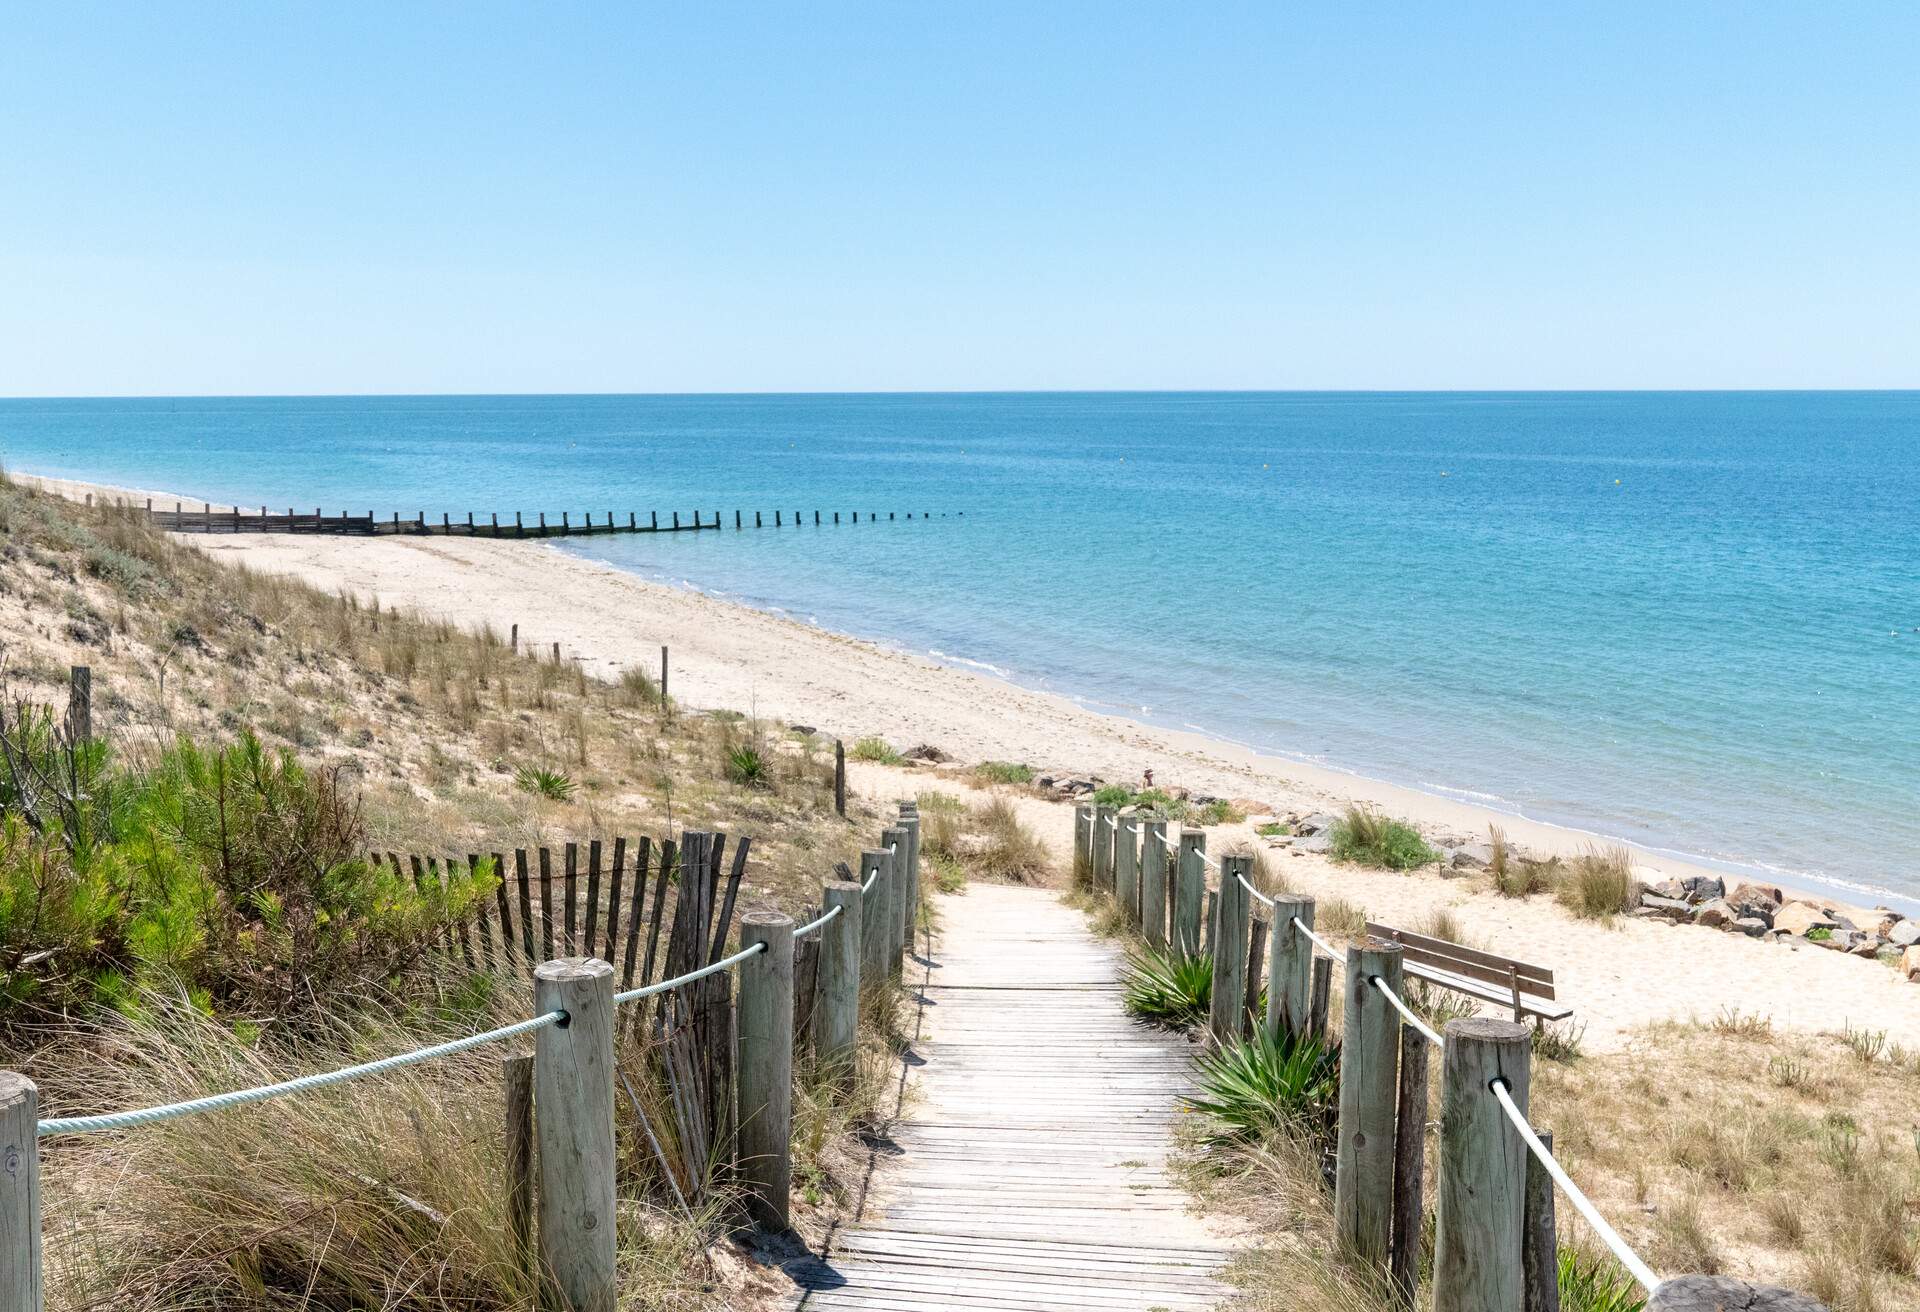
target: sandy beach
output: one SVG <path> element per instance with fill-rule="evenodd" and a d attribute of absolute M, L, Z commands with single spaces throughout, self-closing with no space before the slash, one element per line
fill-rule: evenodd
<path fill-rule="evenodd" d="M 1255 813 L 1311 812 L 1361 801 L 1410 820 L 1432 836 L 1484 839 L 1489 822 L 1535 853 L 1576 853 L 1596 836 L 1104 714 L 987 675 L 642 579 L 538 543 L 441 537 L 357 539 L 263 535 L 183 535 L 212 556 L 474 627 L 487 624 L 540 649 L 555 643 L 590 674 L 611 678 L 630 665 L 657 672 L 660 646 L 671 649 L 671 692 L 688 706 L 732 708 L 842 737 L 881 736 L 897 749 L 930 743 L 960 761 L 1002 760 L 1133 784 L 1150 768 L 1157 784 L 1244 800 Z M 1289 882 L 1318 896 L 1358 902 L 1373 918 L 1410 926 L 1436 908 L 1449 907 L 1482 945 L 1553 968 L 1592 1046 L 1618 1046 L 1647 1020 L 1712 1017 L 1728 1009 L 1770 1015 L 1780 1025 L 1830 1031 L 1849 1024 L 1887 1030 L 1898 1042 L 1920 1044 L 1920 989 L 1882 965 L 1813 947 L 1786 947 L 1692 926 L 1627 921 L 1609 926 L 1574 920 L 1549 899 L 1509 900 L 1484 892 L 1484 881 L 1356 869 L 1316 855 L 1272 854 Z M 1021 806 L 1059 851 L 1071 846 L 1071 807 L 1026 797 Z M 190 497 L 58 480 L 36 480 L 62 494 L 194 502 Z M 1634 860 L 1647 880 L 1701 873 L 1699 866 L 1636 849 Z M 877 790 L 906 791 L 910 771 L 864 766 L 855 779 Z M 1250 826 L 1237 826 L 1221 838 L 1254 840 Z"/>

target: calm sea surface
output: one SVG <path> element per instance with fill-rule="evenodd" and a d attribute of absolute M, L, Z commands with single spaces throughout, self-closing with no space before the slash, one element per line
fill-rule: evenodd
<path fill-rule="evenodd" d="M 1001 674 L 1106 709 L 1686 853 L 1797 876 L 1920 895 L 1920 393 L 1844 394 L 1079 394 L 0 401 L 0 458 L 17 470 L 183 490 L 218 500 L 393 512 L 680 510 L 826 510 L 966 512 L 925 522 L 597 540 L 574 549 L 632 570 Z"/>

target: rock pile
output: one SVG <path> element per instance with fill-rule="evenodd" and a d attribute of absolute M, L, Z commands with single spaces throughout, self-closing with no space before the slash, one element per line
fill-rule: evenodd
<path fill-rule="evenodd" d="M 1769 941 L 1808 945 L 1897 964 L 1906 979 L 1920 981 L 1920 922 L 1881 907 L 1875 920 L 1859 924 L 1845 911 L 1830 904 L 1786 896 L 1779 887 L 1744 883 L 1729 890 L 1720 878 L 1693 875 L 1685 879 L 1668 879 L 1644 888 L 1632 916 L 1643 919 L 1696 924 Z"/>

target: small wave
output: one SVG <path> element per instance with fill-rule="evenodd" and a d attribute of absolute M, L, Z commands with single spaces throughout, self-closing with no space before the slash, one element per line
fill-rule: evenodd
<path fill-rule="evenodd" d="M 949 664 L 978 669 L 989 672 L 1002 679 L 1012 680 L 1013 676 L 1010 671 L 990 663 L 947 654 L 937 649 L 928 649 L 928 655 L 935 659 Z"/>

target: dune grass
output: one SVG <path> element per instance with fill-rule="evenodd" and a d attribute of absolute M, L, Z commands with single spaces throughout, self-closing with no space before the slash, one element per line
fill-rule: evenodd
<path fill-rule="evenodd" d="M 1438 861 L 1439 856 L 1410 825 L 1367 807 L 1350 805 L 1331 830 L 1332 855 L 1337 860 L 1388 869 L 1409 870 Z"/>
<path fill-rule="evenodd" d="M 1590 847 L 1563 868 L 1555 886 L 1555 894 L 1560 903 L 1576 916 L 1585 919 L 1607 920 L 1632 909 L 1638 896 L 1639 887 L 1632 873 L 1630 854 L 1622 847 Z"/>

